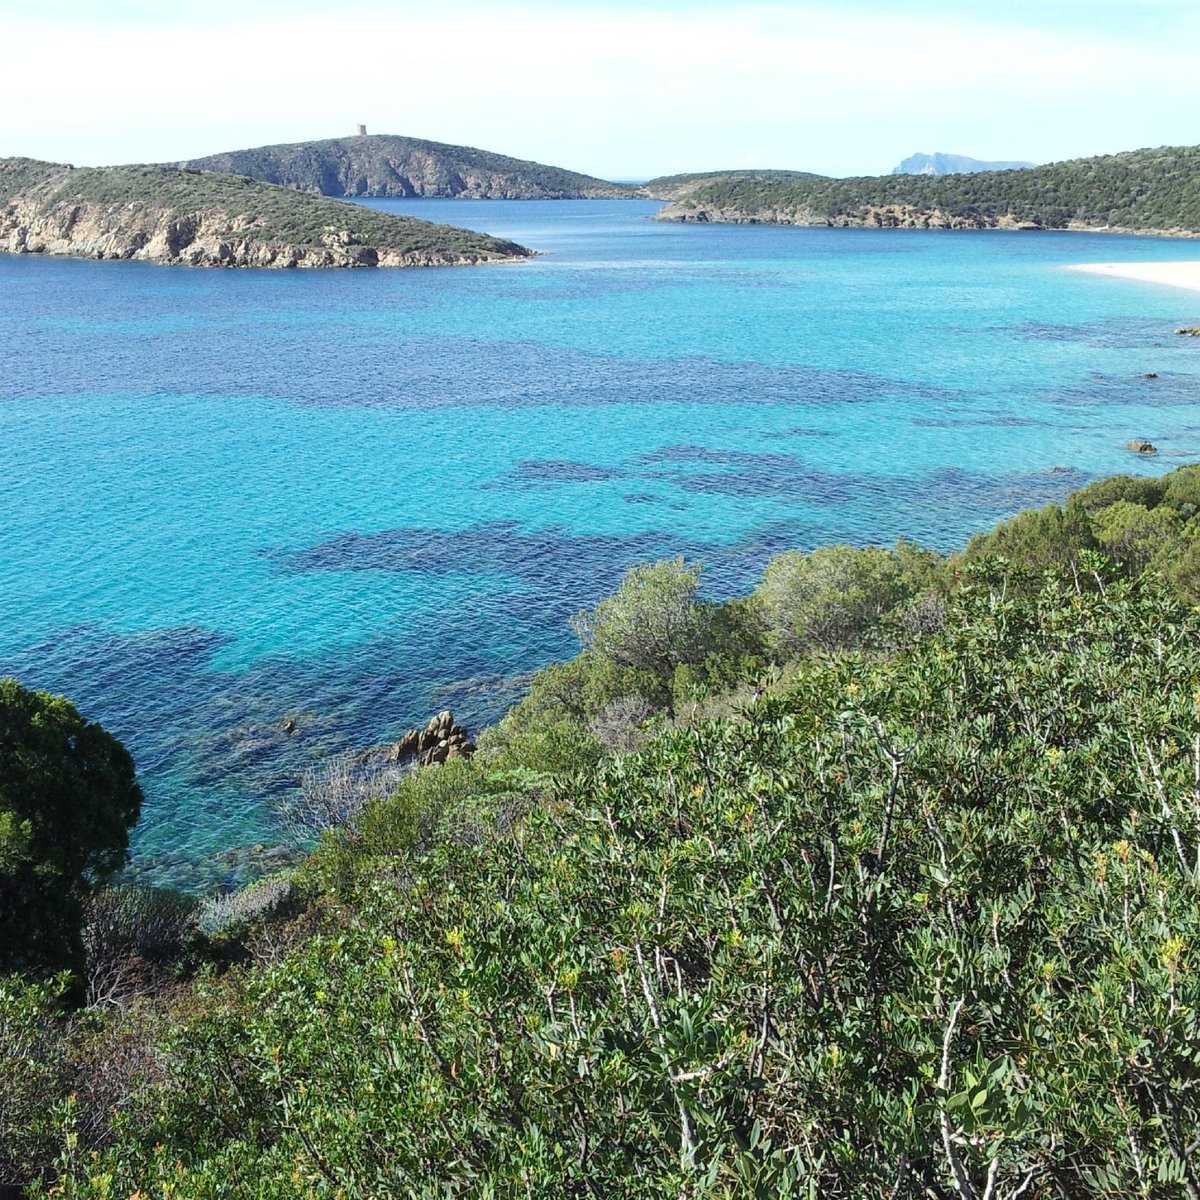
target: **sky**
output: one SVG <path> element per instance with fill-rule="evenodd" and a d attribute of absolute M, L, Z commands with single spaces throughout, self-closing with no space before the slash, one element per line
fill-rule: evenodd
<path fill-rule="evenodd" d="M 720 168 L 777 167 L 840 175 L 885 173 L 910 153 L 942 151 L 990 159 L 1045 161 L 1159 145 L 1200 143 L 1200 0 L 651 0 L 250 0 L 207 0 L 200 6 L 161 0 L 0 0 L 5 63 L 0 75 L 0 157 L 20 155 L 81 165 L 178 160 L 232 149 L 353 134 L 355 127 L 483 148 L 619 180 Z"/>

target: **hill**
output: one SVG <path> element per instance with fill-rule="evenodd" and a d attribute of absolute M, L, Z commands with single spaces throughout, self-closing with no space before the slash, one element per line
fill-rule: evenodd
<path fill-rule="evenodd" d="M 737 170 L 679 174 L 654 178 L 643 184 L 640 189 L 643 194 L 655 199 L 674 200 L 702 186 L 746 180 L 767 180 L 784 184 L 796 181 L 819 180 L 825 177 L 808 172 L 788 170 L 748 170 Z"/>
<path fill-rule="evenodd" d="M 966 156 L 936 152 L 932 154 L 918 153 L 907 157 L 890 174 L 940 175 L 1029 168 L 1036 164 L 1029 161 L 982 161 Z"/>
<path fill-rule="evenodd" d="M 80 168 L 25 159 L 0 160 L 0 251 L 110 258 L 199 266 L 312 267 L 463 265 L 525 258 L 531 253 L 521 246 L 484 235 L 311 196 L 241 177 L 154 166 Z"/>
<path fill-rule="evenodd" d="M 659 215 L 660 220 L 897 228 L 960 229 L 1013 228 L 1036 229 L 1083 229 L 1166 234 L 1200 234 L 1200 147 L 1164 147 L 1048 164 L 1028 169 L 939 176 L 897 175 L 840 179 L 779 180 L 772 172 L 720 179 L 690 188 Z"/>
<path fill-rule="evenodd" d="M 268 146 L 217 154 L 177 164 L 185 168 L 237 174 L 299 190 L 329 196 L 462 198 L 473 199 L 545 199 L 628 198 L 637 194 L 636 189 L 562 169 L 472 148 L 392 135 L 363 135 L 353 137 Z"/>

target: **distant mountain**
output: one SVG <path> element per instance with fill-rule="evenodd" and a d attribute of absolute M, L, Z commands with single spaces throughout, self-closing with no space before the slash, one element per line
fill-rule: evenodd
<path fill-rule="evenodd" d="M 991 171 L 1031 168 L 1035 163 L 1020 161 L 982 161 L 965 156 L 936 152 L 932 154 L 917 153 L 905 159 L 891 171 L 892 175 L 914 174 L 939 176 L 951 174 L 970 174 Z"/>
<path fill-rule="evenodd" d="M 477 233 L 314 196 L 245 178 L 158 166 L 80 168 L 25 159 L 0 159 L 0 251 L 112 259 L 129 259 L 196 266 L 279 267 L 444 266 L 526 258 L 531 252 L 515 244 Z"/>
<path fill-rule="evenodd" d="M 840 179 L 786 179 L 769 172 L 728 175 L 687 188 L 657 215 L 664 220 L 844 227 L 946 229 L 1082 229 L 1169 234 L 1200 234 L 1200 147 L 1162 147 L 1053 163 L 1022 169 L 939 176 L 893 175 Z"/>
<path fill-rule="evenodd" d="M 186 161 L 176 165 L 193 169 L 238 174 L 301 191 L 336 197 L 421 197 L 487 199 L 547 199 L 626 198 L 638 195 L 638 189 L 562 169 L 476 149 L 399 136 L 365 135 L 239 150 Z"/>

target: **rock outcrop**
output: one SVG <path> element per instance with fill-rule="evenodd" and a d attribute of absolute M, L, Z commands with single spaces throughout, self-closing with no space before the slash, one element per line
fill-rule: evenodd
<path fill-rule="evenodd" d="M 378 212 L 241 178 L 155 167 L 81 169 L 26 160 L 0 160 L 0 251 L 142 261 L 193 266 L 290 268 L 440 266 L 512 261 L 527 257 L 531 252 L 513 243 L 464 230 Z"/>
<path fill-rule="evenodd" d="M 453 714 L 447 709 L 432 718 L 423 730 L 411 729 L 393 746 L 389 756 L 392 762 L 400 762 L 413 757 L 420 766 L 440 764 L 456 758 L 469 759 L 477 750 L 465 730 L 454 722 Z"/>
<path fill-rule="evenodd" d="M 1157 447 L 1151 442 L 1145 439 L 1133 439 L 1127 443 L 1126 448 L 1134 453 L 1148 456 L 1157 454 Z"/>

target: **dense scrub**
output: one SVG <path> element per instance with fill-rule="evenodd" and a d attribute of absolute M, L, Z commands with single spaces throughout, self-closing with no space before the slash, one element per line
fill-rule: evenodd
<path fill-rule="evenodd" d="M 825 178 L 787 179 L 774 172 L 725 174 L 687 190 L 679 198 L 689 210 L 706 208 L 776 220 L 790 212 L 799 223 L 838 223 L 843 218 L 856 218 L 866 210 L 892 206 L 924 212 L 938 212 L 991 225 L 1002 216 L 1050 229 L 1074 225 L 1125 229 L 1200 232 L 1200 147 L 1165 147 L 1054 163 L 1027 169 L 938 176 L 899 175 L 838 179 Z"/>
<path fill-rule="evenodd" d="M 227 970 L 63 1027 L 46 993 L 11 980 L 0 1031 L 0 1062 L 19 1082 L 0 1117 L 38 1110 L 13 1144 L 27 1175 L 57 1152 L 58 1194 L 83 1197 L 487 1196 L 1198 1197 L 1200 1140 L 1200 616 L 1143 554 L 1108 559 L 1091 544 L 1140 505 L 1187 545 L 1192 471 L 1153 481 L 1105 481 L 1056 509 L 1016 519 L 948 563 L 904 543 L 889 551 L 840 548 L 777 560 L 754 596 L 724 607 L 699 600 L 697 571 L 678 561 L 641 569 L 578 624 L 586 650 L 545 674 L 472 760 L 416 772 L 328 835 L 282 890 L 215 930 L 209 951 Z"/>

